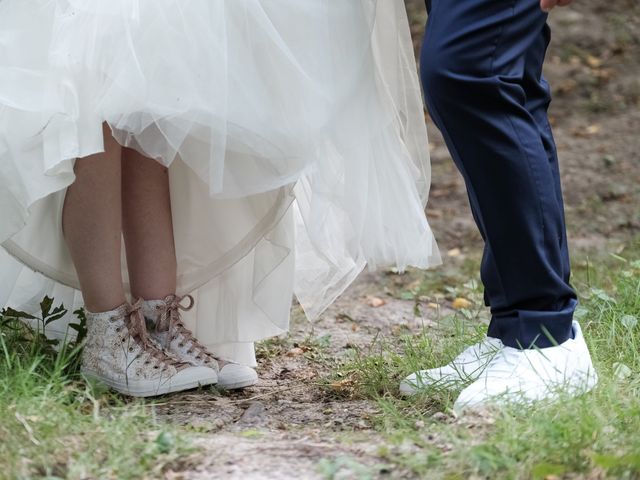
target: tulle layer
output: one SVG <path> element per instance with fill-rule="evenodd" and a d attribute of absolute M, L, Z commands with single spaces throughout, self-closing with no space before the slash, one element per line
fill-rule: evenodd
<path fill-rule="evenodd" d="M 362 0 L 327 2 L 309 0 L 1 0 L 0 5 L 0 180 L 6 187 L 0 188 L 0 242 L 13 257 L 57 282 L 78 289 L 78 280 L 61 235 L 60 216 L 65 190 L 74 180 L 74 160 L 103 150 L 102 125 L 107 122 L 119 143 L 137 150 L 169 167 L 181 293 L 204 288 L 248 258 L 254 258 L 243 281 L 247 291 L 237 297 L 236 307 L 249 297 L 258 308 L 264 308 L 269 279 L 295 256 L 295 291 L 310 318 L 318 316 L 367 264 L 428 267 L 439 262 L 437 247 L 423 213 L 430 181 L 426 133 L 407 18 L 402 0 Z M 243 324 L 238 309 L 228 309 L 226 331 L 215 330 L 221 341 L 253 340 L 286 327 L 286 320 L 271 319 L 274 329 Z"/>

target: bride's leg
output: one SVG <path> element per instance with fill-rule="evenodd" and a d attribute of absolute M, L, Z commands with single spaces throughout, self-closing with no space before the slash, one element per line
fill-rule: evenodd
<path fill-rule="evenodd" d="M 256 372 L 249 367 L 219 360 L 205 345 L 201 344 L 181 321 L 171 325 L 161 325 L 160 320 L 163 312 L 167 317 L 180 316 L 180 309 L 187 310 L 193 306 L 192 299 L 182 299 L 176 296 L 176 259 L 168 176 L 168 170 L 155 161 L 147 158 L 132 150 L 126 148 L 123 152 L 123 227 L 132 295 L 145 299 L 143 310 L 147 321 L 155 322 L 155 327 L 151 329 L 151 336 L 182 361 L 195 365 L 210 367 L 218 371 L 218 386 L 229 389 L 243 388 L 255 384 L 258 379 Z"/>
<path fill-rule="evenodd" d="M 152 170 L 143 171 L 146 181 L 141 181 L 141 176 L 127 169 L 123 172 L 122 161 L 123 150 L 112 137 L 110 131 L 104 127 L 105 152 L 79 160 L 76 165 L 77 181 L 68 189 L 63 215 L 63 228 L 79 277 L 87 310 L 87 334 L 82 354 L 82 372 L 87 377 L 96 379 L 124 394 L 144 397 L 190 389 L 196 386 L 217 383 L 218 377 L 214 370 L 204 367 L 185 368 L 159 350 L 155 344 L 149 341 L 145 331 L 145 321 L 140 303 L 127 304 L 121 274 L 121 252 L 123 225 L 123 183 L 128 187 L 125 196 L 133 208 L 125 209 L 127 222 L 132 223 L 130 211 L 147 213 L 143 207 L 149 207 L 161 177 Z M 141 233 L 145 222 L 135 223 L 134 233 L 129 232 L 129 242 L 134 253 L 134 272 L 148 257 L 138 258 L 149 244 L 154 250 L 147 254 L 154 260 L 146 263 L 151 267 L 144 274 L 155 275 L 155 264 L 167 256 L 166 251 L 172 251 L 172 236 L 164 233 L 166 242 L 149 242 Z M 165 205 L 158 203 L 159 207 L 152 212 L 154 217 L 149 224 L 166 219 Z M 164 285 L 162 281 L 172 274 L 163 270 L 161 275 L 154 276 L 155 285 Z M 143 289 L 154 282 L 146 280 L 142 284 Z M 142 193 L 132 193 L 135 187 L 140 187 Z M 123 182 L 123 173 L 129 177 Z M 161 230 L 152 234 L 164 234 Z"/>
<path fill-rule="evenodd" d="M 168 169 L 156 162 L 133 150 L 124 148 L 122 158 L 122 168 L 123 228 L 129 274 L 131 285 L 131 292 L 134 298 L 161 299 L 176 292 L 176 261 L 169 189 Z"/>
<path fill-rule="evenodd" d="M 77 160 L 75 166 L 76 181 L 68 188 L 63 209 L 62 222 L 65 238 L 78 275 L 87 309 L 93 312 L 101 312 L 111 310 L 125 303 L 125 297 L 121 274 L 121 148 L 113 138 L 109 129 L 104 127 L 105 152 L 97 154 Z"/>

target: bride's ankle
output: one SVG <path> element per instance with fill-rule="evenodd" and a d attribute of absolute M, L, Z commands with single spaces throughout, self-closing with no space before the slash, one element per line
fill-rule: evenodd
<path fill-rule="evenodd" d="M 86 313 L 94 315 L 111 312 L 119 309 L 125 306 L 129 305 L 124 295 L 120 296 L 116 296 L 95 301 L 91 299 L 84 298 L 84 309 Z"/>

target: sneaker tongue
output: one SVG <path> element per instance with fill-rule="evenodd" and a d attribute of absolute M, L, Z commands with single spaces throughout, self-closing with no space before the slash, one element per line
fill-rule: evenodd
<path fill-rule="evenodd" d="M 137 342 L 143 345 L 148 344 L 148 333 L 146 327 L 146 321 L 142 313 L 138 310 L 134 310 L 127 316 L 126 320 L 126 324 L 130 334 Z"/>
<path fill-rule="evenodd" d="M 125 322 L 131 336 L 137 343 L 157 361 L 174 367 L 178 371 L 188 367 L 188 363 L 180 361 L 169 356 L 150 339 L 146 326 L 146 319 L 138 305 L 134 307 L 126 318 Z"/>

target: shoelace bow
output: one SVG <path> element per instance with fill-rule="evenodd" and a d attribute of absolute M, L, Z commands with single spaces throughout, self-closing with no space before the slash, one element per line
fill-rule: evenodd
<path fill-rule="evenodd" d="M 149 357 L 164 366 L 170 365 L 179 370 L 187 366 L 186 362 L 181 362 L 169 356 L 152 341 L 148 334 L 146 326 L 146 321 L 142 311 L 143 299 L 138 299 L 128 310 L 126 324 L 132 338 L 142 347 L 143 351 L 147 353 Z"/>
<path fill-rule="evenodd" d="M 218 362 L 219 360 L 209 352 L 207 348 L 197 340 L 193 334 L 183 323 L 181 317 L 181 311 L 189 311 L 194 307 L 195 301 L 192 295 L 187 295 L 182 296 L 174 295 L 169 295 L 163 300 L 164 304 L 156 327 L 159 332 L 168 332 L 167 338 L 165 342 L 164 348 L 168 348 L 172 341 L 182 336 L 181 345 L 191 342 L 191 345 L 187 353 L 190 353 L 195 350 L 197 359 L 203 356 L 211 361 Z M 183 305 L 184 300 L 189 300 L 188 305 Z"/>

